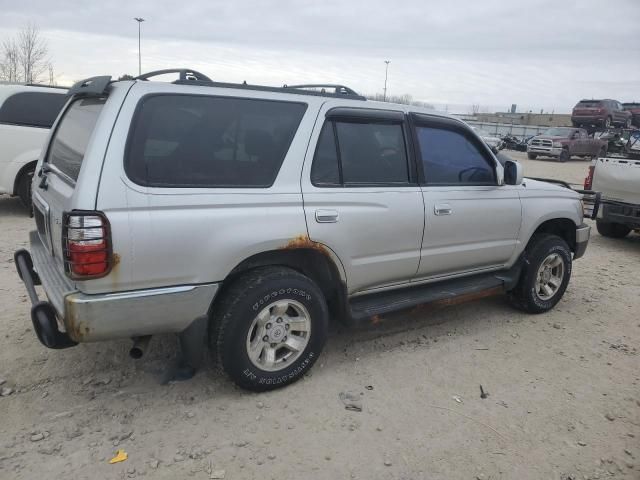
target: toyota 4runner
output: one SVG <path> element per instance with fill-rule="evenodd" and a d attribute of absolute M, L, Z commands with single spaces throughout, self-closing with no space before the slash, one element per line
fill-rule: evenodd
<path fill-rule="evenodd" d="M 32 301 L 31 318 L 40 341 L 49 348 L 64 348 L 85 342 L 133 338 L 132 356 L 141 356 L 151 335 L 178 332 L 183 352 L 182 366 L 194 372 L 207 340 L 224 371 L 240 386 L 260 392 L 295 382 L 310 369 L 324 348 L 329 317 L 356 323 L 378 315 L 453 296 L 501 288 L 516 307 L 531 313 L 546 312 L 559 302 L 569 282 L 573 260 L 583 255 L 590 235 L 579 194 L 561 186 L 522 177 L 521 165 L 508 160 L 503 167 L 482 139 L 460 120 L 417 107 L 367 101 L 348 88 L 339 85 L 266 87 L 214 82 L 195 71 L 177 70 L 181 78 L 173 83 L 148 81 L 157 71 L 132 81 L 111 81 L 109 77 L 97 77 L 77 83 L 53 128 L 34 177 L 33 199 L 36 230 L 30 235 L 30 249 L 15 252 L 16 266 Z M 49 300 L 40 301 L 35 285 L 42 285 Z"/>

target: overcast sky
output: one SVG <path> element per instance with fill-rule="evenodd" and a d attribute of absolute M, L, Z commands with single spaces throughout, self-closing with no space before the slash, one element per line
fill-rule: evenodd
<path fill-rule="evenodd" d="M 275 85 L 316 82 L 343 83 L 364 94 L 383 92 L 385 59 L 390 59 L 388 94 L 403 94 L 460 112 L 467 112 L 472 104 L 479 104 L 489 110 L 504 110 L 516 102 L 519 110 L 568 112 L 580 97 L 608 97 L 623 101 L 640 100 L 640 0 L 318 0 L 227 0 L 146 0 L 140 1 L 0 0 L 0 39 L 13 35 L 30 20 L 39 26 L 49 45 L 58 83 L 65 84 L 93 75 L 137 73 L 137 25 L 133 17 L 142 16 L 142 71 L 183 66 L 197 69 L 217 80 Z"/>

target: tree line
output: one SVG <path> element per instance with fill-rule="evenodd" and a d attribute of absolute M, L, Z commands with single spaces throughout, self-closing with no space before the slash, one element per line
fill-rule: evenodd
<path fill-rule="evenodd" d="M 46 40 L 41 36 L 39 28 L 35 24 L 29 23 L 13 37 L 5 38 L 0 45 L 0 80 L 13 83 L 47 83 L 55 86 L 55 79 L 52 61 L 49 56 L 49 50 Z"/>

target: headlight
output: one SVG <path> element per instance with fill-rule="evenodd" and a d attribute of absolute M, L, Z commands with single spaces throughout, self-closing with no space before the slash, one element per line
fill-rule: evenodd
<path fill-rule="evenodd" d="M 558 148 L 562 148 L 562 143 L 558 142 L 553 142 L 553 147 Z"/>

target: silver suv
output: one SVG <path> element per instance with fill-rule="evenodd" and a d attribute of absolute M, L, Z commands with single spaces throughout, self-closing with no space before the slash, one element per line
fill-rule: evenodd
<path fill-rule="evenodd" d="M 33 303 L 31 315 L 38 338 L 49 348 L 65 348 L 84 342 L 133 338 L 132 356 L 140 357 L 153 334 L 178 333 L 183 349 L 181 375 L 190 375 L 200 363 L 206 339 L 224 370 L 238 385 L 258 392 L 295 382 L 313 366 L 325 344 L 330 317 L 352 323 L 426 302 L 498 287 L 505 290 L 514 305 L 533 314 L 548 311 L 561 299 L 569 281 L 573 259 L 584 255 L 591 228 L 583 224 L 583 207 L 578 193 L 551 183 L 522 178 L 521 165 L 508 160 L 503 167 L 485 143 L 466 124 L 454 118 L 412 106 L 370 102 L 344 86 L 286 86 L 279 88 L 214 82 L 198 72 L 177 69 L 180 79 L 172 83 L 149 81 L 157 71 L 132 81 L 111 81 L 109 77 L 94 77 L 73 86 L 36 169 L 33 187 L 35 224 L 30 249 L 15 252 L 16 265 Z M 49 301 L 39 301 L 34 285 L 42 285 Z"/>

